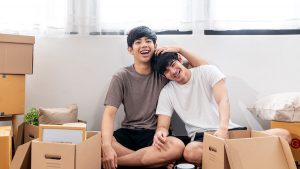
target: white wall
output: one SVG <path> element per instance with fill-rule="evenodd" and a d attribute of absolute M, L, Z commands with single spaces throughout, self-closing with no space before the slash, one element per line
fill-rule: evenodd
<path fill-rule="evenodd" d="M 64 107 L 72 103 L 78 104 L 79 108 L 79 118 L 88 121 L 88 130 L 98 130 L 100 126 L 100 120 L 104 108 L 103 104 L 106 93 L 112 74 L 120 68 L 133 62 L 132 56 L 127 53 L 126 36 L 99 36 L 81 37 L 72 36 L 68 37 L 48 38 L 36 38 L 34 57 L 34 71 L 33 75 L 28 75 L 26 79 L 26 110 L 33 106 L 38 107 Z M 229 90 L 231 104 L 232 120 L 237 123 L 256 129 L 268 128 L 268 122 L 264 122 L 255 118 L 246 110 L 246 106 L 251 104 L 259 97 L 273 93 L 293 91 L 300 91 L 300 79 L 298 75 L 300 71 L 298 64 L 300 60 L 298 56 L 300 52 L 300 36 L 294 36 L 194 36 L 188 35 L 170 36 L 159 36 L 158 45 L 170 45 L 181 46 L 199 54 L 218 66 L 227 76 L 227 82 Z M 116 123 L 117 128 L 123 116 L 122 111 L 118 111 L 120 115 Z M 178 128 L 180 134 L 183 132 L 182 127 Z"/>

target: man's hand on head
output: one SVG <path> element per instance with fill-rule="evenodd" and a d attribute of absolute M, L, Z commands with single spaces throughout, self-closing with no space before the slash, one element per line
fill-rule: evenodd
<path fill-rule="evenodd" d="M 159 47 L 161 48 L 157 48 L 155 52 L 155 54 L 156 56 L 160 54 L 166 53 L 167 52 L 171 52 L 180 53 L 181 48 L 177 47 Z"/>

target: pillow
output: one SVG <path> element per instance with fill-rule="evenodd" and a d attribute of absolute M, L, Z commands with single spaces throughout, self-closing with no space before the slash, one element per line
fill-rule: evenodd
<path fill-rule="evenodd" d="M 67 108 L 39 108 L 39 124 L 60 124 L 69 123 L 73 123 L 78 121 L 77 117 L 78 113 L 78 109 L 76 104 L 72 104 Z"/>
<path fill-rule="evenodd" d="M 257 100 L 252 106 L 248 107 L 248 110 L 258 117 L 264 120 L 273 120 L 282 121 L 293 122 L 300 121 L 300 93 L 298 92 L 295 92 L 291 93 L 280 93 L 272 95 L 266 96 Z"/>

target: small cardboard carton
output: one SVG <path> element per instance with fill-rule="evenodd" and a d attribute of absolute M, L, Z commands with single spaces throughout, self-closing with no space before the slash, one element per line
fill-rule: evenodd
<path fill-rule="evenodd" d="M 35 42 L 35 38 L 32 36 L 11 35 L 5 34 L 0 34 L 0 74 L 32 74 L 33 72 L 33 46 Z"/>
<path fill-rule="evenodd" d="M 287 122 L 275 121 L 271 121 L 271 128 L 282 128 L 287 130 L 291 133 L 292 139 L 292 143 L 291 141 L 290 147 L 292 151 L 294 159 L 299 165 L 300 163 L 300 122 Z"/>
<path fill-rule="evenodd" d="M 101 132 L 87 132 L 87 140 L 79 144 L 63 143 L 44 143 L 37 140 L 34 140 L 23 145 L 19 146 L 16 153 L 11 165 L 11 169 L 54 169 L 52 168 L 61 169 L 101 169 Z"/>
<path fill-rule="evenodd" d="M 11 130 L 11 126 L 0 126 L 0 169 L 7 169 L 11 166 L 10 165 L 12 154 L 12 147 Z"/>
<path fill-rule="evenodd" d="M 24 112 L 25 98 L 25 75 L 4 75 L 0 73 L 0 112 L 4 112 L 5 115 L 16 114 L 23 114 Z M 1 69 L 1 64 L 0 67 Z"/>
<path fill-rule="evenodd" d="M 28 124 L 27 124 L 23 122 L 24 123 L 21 123 L 18 127 L 18 132 L 16 140 L 16 149 L 21 145 L 38 138 L 39 132 L 39 127 L 34 125 Z"/>
<path fill-rule="evenodd" d="M 278 137 L 268 135 L 261 132 L 250 130 L 242 130 L 238 131 L 229 131 L 229 139 L 222 139 L 215 136 L 211 133 L 205 133 L 204 138 L 203 149 L 203 153 L 202 168 L 205 169 L 297 169 L 290 149 L 288 143 L 284 140 Z"/>

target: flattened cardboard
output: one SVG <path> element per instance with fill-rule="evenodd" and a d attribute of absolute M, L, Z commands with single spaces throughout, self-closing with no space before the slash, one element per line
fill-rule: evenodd
<path fill-rule="evenodd" d="M 288 130 L 291 134 L 292 138 L 292 142 L 290 146 L 295 162 L 296 160 L 299 164 L 300 162 L 300 122 L 287 122 L 275 121 L 271 121 L 271 128 L 282 128 Z"/>
<path fill-rule="evenodd" d="M 23 114 L 24 112 L 25 98 L 25 75 L 4 75 L 0 74 L 0 112 L 4 112 L 5 115 L 16 114 Z"/>
<path fill-rule="evenodd" d="M 11 130 L 11 126 L 0 126 L 0 161 L 0 169 L 8 169 L 10 166 L 12 155 L 12 147 Z"/>
<path fill-rule="evenodd" d="M 33 45 L 35 42 L 35 38 L 31 36 L 11 35 L 4 34 L 0 34 L 0 73 L 3 74 L 32 74 L 33 72 Z"/>
<path fill-rule="evenodd" d="M 291 152 L 286 141 L 278 137 L 274 137 L 261 132 L 246 130 L 242 130 L 240 131 L 230 131 L 229 133 L 230 139 L 223 139 L 216 137 L 209 133 L 205 133 L 203 147 L 203 153 L 202 168 L 207 169 L 213 168 L 214 169 L 296 169 Z"/>
<path fill-rule="evenodd" d="M 31 169 L 31 142 L 29 142 L 27 143 L 22 145 L 18 147 L 11 164 L 10 169 Z"/>

